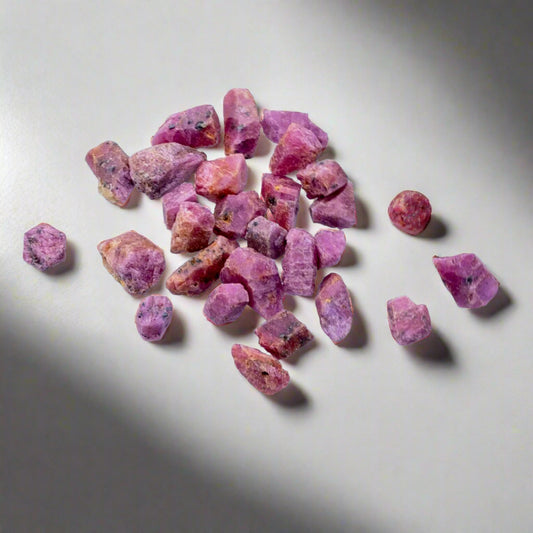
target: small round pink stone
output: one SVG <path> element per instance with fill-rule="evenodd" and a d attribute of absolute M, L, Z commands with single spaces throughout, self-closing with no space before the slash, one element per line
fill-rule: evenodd
<path fill-rule="evenodd" d="M 388 207 L 388 215 L 393 225 L 398 229 L 403 232 L 414 236 L 420 234 L 427 226 L 431 218 L 432 209 L 428 198 L 418 191 L 406 190 L 396 195 Z"/>

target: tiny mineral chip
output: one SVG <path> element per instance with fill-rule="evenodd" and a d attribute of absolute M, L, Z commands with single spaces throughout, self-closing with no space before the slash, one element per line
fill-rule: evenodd
<path fill-rule="evenodd" d="M 47 223 L 41 223 L 24 233 L 23 254 L 24 261 L 41 271 L 45 271 L 60 264 L 65 261 L 66 255 L 66 235 L 62 232 Z"/>
<path fill-rule="evenodd" d="M 397 343 L 401 345 L 408 345 L 419 341 L 427 337 L 431 334 L 431 322 L 429 313 L 427 308 L 424 304 L 417 305 L 406 296 L 402 296 L 391 299 L 387 303 L 387 310 L 389 326 L 392 336 Z"/>
<path fill-rule="evenodd" d="M 161 340 L 164 336 L 172 320 L 173 307 L 169 298 L 161 295 L 150 295 L 141 301 L 138 307 L 135 319 L 136 326 L 139 333 L 144 340 L 151 342 L 155 342 Z"/>

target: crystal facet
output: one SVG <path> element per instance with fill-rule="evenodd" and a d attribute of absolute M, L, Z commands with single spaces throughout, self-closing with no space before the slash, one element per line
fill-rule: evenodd
<path fill-rule="evenodd" d="M 431 332 L 431 322 L 429 313 L 427 308 L 424 304 L 417 305 L 406 296 L 402 296 L 387 301 L 387 308 L 388 320 L 391 333 L 396 342 L 401 345 L 408 345 L 419 341 L 429 336 Z"/>

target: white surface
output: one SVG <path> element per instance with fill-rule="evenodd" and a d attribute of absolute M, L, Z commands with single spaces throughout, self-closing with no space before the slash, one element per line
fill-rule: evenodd
<path fill-rule="evenodd" d="M 41 531 L 289 531 L 528 532 L 533 530 L 533 463 L 531 319 L 533 315 L 531 68 L 530 11 L 525 2 L 506 3 L 505 13 L 493 3 L 469 2 L 469 8 L 453 8 L 449 2 L 105 2 L 8 2 L 2 4 L 1 181 L 0 212 L 1 362 L 0 461 L 3 465 L 0 528 L 7 533 Z M 317 336 L 316 346 L 287 367 L 302 396 L 276 403 L 250 388 L 233 366 L 229 350 L 234 342 L 256 345 L 252 320 L 224 330 L 208 324 L 202 317 L 203 298 L 173 297 L 177 321 L 169 343 L 153 346 L 140 340 L 132 321 L 137 303 L 104 270 L 95 244 L 132 227 L 168 250 L 169 234 L 163 224 L 160 204 L 145 197 L 125 211 L 104 201 L 83 158 L 89 147 L 113 138 L 130 154 L 148 145 L 150 137 L 171 112 L 211 102 L 222 117 L 222 97 L 232 87 L 249 87 L 261 107 L 307 111 L 329 134 L 335 157 L 355 181 L 356 193 L 368 212 L 368 228 L 346 230 L 353 264 L 332 269 L 344 275 L 363 321 L 345 347 L 335 347 L 320 330 L 312 301 L 295 297 L 295 312 Z M 512 302 L 488 318 L 456 307 L 433 268 L 431 256 L 475 251 L 500 280 Z M 427 305 L 443 343 L 434 347 L 443 358 L 437 362 L 395 345 L 387 329 L 385 300 L 403 293 Z M 43 220 L 65 231 L 74 252 L 72 267 L 55 277 L 41 273 L 22 262 L 22 233 Z M 385 211 L 391 198 L 405 187 L 424 191 L 447 230 L 439 239 L 411 238 L 392 228 Z M 262 156 L 248 161 L 255 188 L 270 158 L 263 144 Z M 184 260 L 167 252 L 168 274 Z M 205 150 L 212 159 L 222 150 Z"/>

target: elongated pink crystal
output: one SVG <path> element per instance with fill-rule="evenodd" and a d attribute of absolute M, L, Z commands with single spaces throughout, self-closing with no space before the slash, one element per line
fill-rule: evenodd
<path fill-rule="evenodd" d="M 305 230 L 298 228 L 292 228 L 287 235 L 285 252 L 282 261 L 282 281 L 285 294 L 305 296 L 313 296 L 316 288 L 317 260 L 317 252 L 314 237 Z"/>
<path fill-rule="evenodd" d="M 391 333 L 396 342 L 401 345 L 408 345 L 419 341 L 427 337 L 431 334 L 431 322 L 429 313 L 427 308 L 424 304 L 417 305 L 406 296 L 402 296 L 387 301 L 387 308 L 388 320 Z"/>
<path fill-rule="evenodd" d="M 327 197 L 317 199 L 310 205 L 310 212 L 313 222 L 319 223 L 329 227 L 340 228 L 348 228 L 356 225 L 357 221 L 356 206 L 353 184 L 349 180 L 346 185 L 339 191 Z"/>
<path fill-rule="evenodd" d="M 23 254 L 24 261 L 41 271 L 45 271 L 64 262 L 66 257 L 66 243 L 67 241 L 65 233 L 46 223 L 41 223 L 27 231 L 24 235 Z"/>
<path fill-rule="evenodd" d="M 229 194 L 237 194 L 243 191 L 247 181 L 248 171 L 244 156 L 241 154 L 233 154 L 225 157 L 203 162 L 196 171 L 195 178 L 196 193 L 212 201 L 216 201 L 221 198 Z"/>
<path fill-rule="evenodd" d="M 299 202 L 301 185 L 290 178 L 285 176 L 278 176 L 266 173 L 262 175 L 261 195 L 265 202 L 267 209 L 267 218 L 275 222 L 288 231 L 295 226 L 299 207 Z"/>

